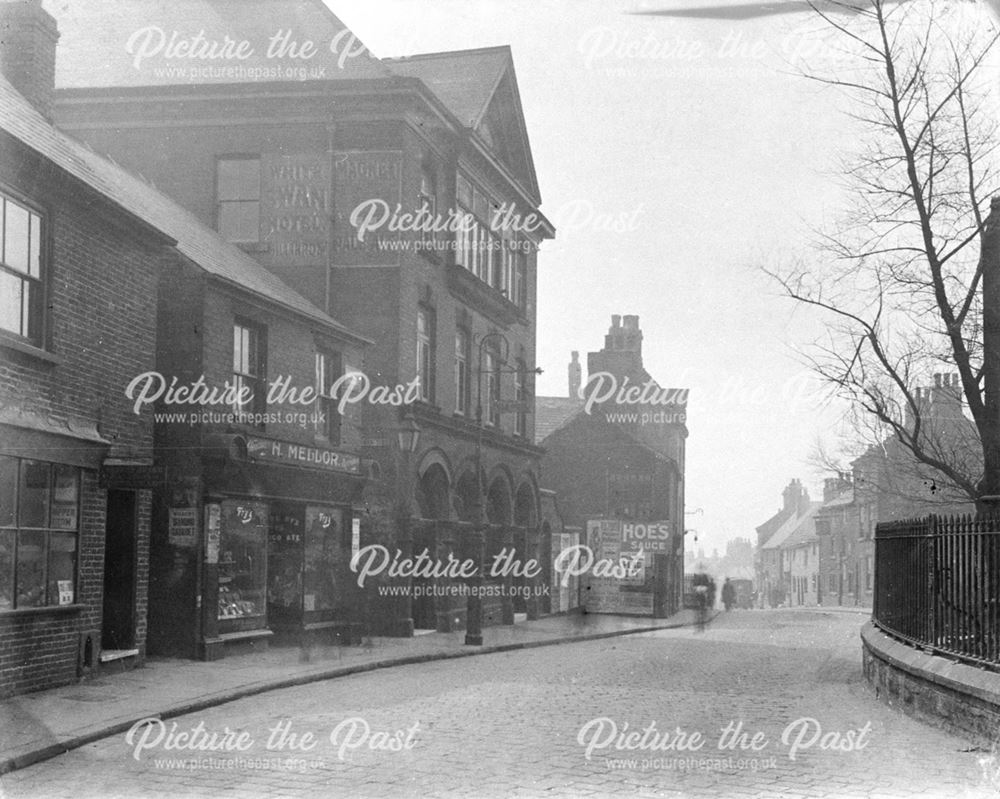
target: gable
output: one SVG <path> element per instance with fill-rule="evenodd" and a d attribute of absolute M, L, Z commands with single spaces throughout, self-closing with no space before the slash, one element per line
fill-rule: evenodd
<path fill-rule="evenodd" d="M 394 59 L 385 59 L 384 63 L 397 74 L 420 79 L 464 126 L 474 131 L 483 143 L 510 172 L 537 204 L 541 202 L 510 50 L 507 46 L 426 54 Z"/>
<path fill-rule="evenodd" d="M 532 196 L 538 197 L 538 188 L 521 105 L 511 66 L 504 71 L 485 109 L 474 129 Z"/>

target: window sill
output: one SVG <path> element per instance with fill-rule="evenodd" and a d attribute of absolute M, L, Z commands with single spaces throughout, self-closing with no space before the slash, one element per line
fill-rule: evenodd
<path fill-rule="evenodd" d="M 6 610 L 0 610 L 0 620 L 21 617 L 51 614 L 62 615 L 67 615 L 80 612 L 88 607 L 86 605 L 78 604 L 71 604 L 67 605 L 57 605 L 16 609 Z"/>
<path fill-rule="evenodd" d="M 0 330 L 0 348 L 13 351 L 37 361 L 50 365 L 58 365 L 62 363 L 62 358 L 35 345 L 20 337 L 7 332 Z"/>

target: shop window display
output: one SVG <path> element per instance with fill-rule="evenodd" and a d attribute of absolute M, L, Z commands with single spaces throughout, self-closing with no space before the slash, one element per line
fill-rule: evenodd
<path fill-rule="evenodd" d="M 264 503 L 245 501 L 226 501 L 221 506 L 220 552 L 218 566 L 219 581 L 218 612 L 221 633 L 266 627 L 266 600 L 268 509 Z"/>

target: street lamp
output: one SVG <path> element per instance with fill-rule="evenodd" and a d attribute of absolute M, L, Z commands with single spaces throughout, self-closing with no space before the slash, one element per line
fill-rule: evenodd
<path fill-rule="evenodd" d="M 410 458 L 418 446 L 421 430 L 412 413 L 407 413 L 397 430 L 397 441 L 399 453 L 399 467 L 397 479 L 397 545 L 406 559 L 412 556 L 411 513 L 412 480 Z M 412 591 L 404 596 L 397 606 L 397 616 L 394 633 L 403 636 L 412 636 L 413 632 Z"/>
<path fill-rule="evenodd" d="M 416 451 L 419 441 L 421 430 L 412 414 L 407 414 L 397 431 L 397 439 L 400 452 L 404 453 L 408 455 Z"/>

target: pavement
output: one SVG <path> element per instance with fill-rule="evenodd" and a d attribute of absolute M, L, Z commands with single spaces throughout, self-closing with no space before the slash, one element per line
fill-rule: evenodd
<path fill-rule="evenodd" d="M 19 769 L 129 729 L 138 720 L 152 717 L 166 719 L 273 690 L 396 666 L 599 639 L 693 625 L 694 613 L 684 610 L 667 619 L 586 614 L 562 615 L 483 629 L 484 645 L 477 647 L 464 645 L 464 632 L 419 634 L 411 638 L 370 638 L 360 646 L 315 647 L 307 656 L 296 647 L 272 648 L 265 652 L 234 656 L 211 662 L 182 659 L 149 658 L 142 668 L 110 674 L 54 689 L 27 694 L 0 701 L 0 774 Z"/>

